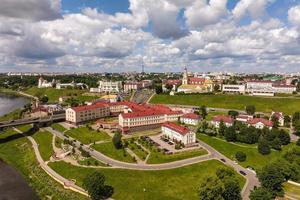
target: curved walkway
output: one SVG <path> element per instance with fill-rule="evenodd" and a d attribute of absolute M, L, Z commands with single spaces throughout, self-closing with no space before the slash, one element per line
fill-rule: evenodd
<path fill-rule="evenodd" d="M 78 186 L 73 182 L 65 178 L 57 173 L 45 163 L 40 154 L 38 147 L 38 145 L 34 139 L 30 136 L 26 136 L 32 144 L 36 158 L 41 168 L 51 177 L 58 182 L 63 185 L 64 188 L 69 189 L 73 191 L 77 192 L 83 195 L 88 196 L 87 192 L 82 188 Z M 13 129 L 19 133 L 23 134 L 23 132 L 22 132 L 16 128 Z"/>
<path fill-rule="evenodd" d="M 82 148 L 89 152 L 91 156 L 100 161 L 104 163 L 107 163 L 116 168 L 119 168 L 135 170 L 165 170 L 169 169 L 178 168 L 189 165 L 197 163 L 214 159 L 218 160 L 223 159 L 227 161 L 223 163 L 231 167 L 238 172 L 243 171 L 247 173 L 245 176 L 246 182 L 242 190 L 242 195 L 243 199 L 249 199 L 249 195 L 251 191 L 254 187 L 259 185 L 259 181 L 254 173 L 249 171 L 243 167 L 235 163 L 205 143 L 199 140 L 200 145 L 202 145 L 209 153 L 208 155 L 200 156 L 182 160 L 172 162 L 168 163 L 158 164 L 145 164 L 141 163 L 139 164 L 127 163 L 115 160 L 99 152 L 92 149 L 86 145 L 83 145 Z M 68 139 L 62 133 L 52 129 L 48 127 L 45 129 L 59 137 L 63 139 Z M 76 141 L 75 144 L 78 148 L 80 146 L 80 142 Z"/>

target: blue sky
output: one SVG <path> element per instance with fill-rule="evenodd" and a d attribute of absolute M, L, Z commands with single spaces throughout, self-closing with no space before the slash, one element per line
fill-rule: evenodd
<path fill-rule="evenodd" d="M 185 65 L 194 71 L 251 72 L 298 72 L 300 64 L 300 0 L 32 0 L 28 1 L 11 0 L 2 2 L 0 9 L 0 72 L 12 71 L 59 71 L 98 72 L 139 71 L 142 61 L 146 71 L 181 71 Z"/>

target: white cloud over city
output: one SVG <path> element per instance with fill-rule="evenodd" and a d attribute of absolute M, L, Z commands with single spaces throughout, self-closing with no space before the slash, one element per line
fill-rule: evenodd
<path fill-rule="evenodd" d="M 228 8 L 226 0 L 129 0 L 129 12 L 118 12 L 110 14 L 95 8 L 83 7 L 79 13 L 63 12 L 60 0 L 3 0 L 0 7 L 0 71 L 66 71 L 71 72 L 78 71 L 82 72 L 125 71 L 139 71 L 142 61 L 147 71 L 181 71 L 184 66 L 188 66 L 193 71 L 243 71 L 247 72 L 294 71 L 300 70 L 300 4 L 292 4 L 285 12 L 286 20 L 270 15 L 267 10 L 268 6 L 272 6 L 276 0 L 239 0 L 232 9 Z M 248 23 L 242 23 L 246 17 Z"/>

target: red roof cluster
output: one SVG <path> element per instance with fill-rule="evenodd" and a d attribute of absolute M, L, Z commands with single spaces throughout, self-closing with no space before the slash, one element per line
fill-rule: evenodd
<path fill-rule="evenodd" d="M 194 113 L 189 113 L 185 114 L 181 117 L 184 118 L 197 120 L 200 120 L 202 117 L 201 116 Z"/>
<path fill-rule="evenodd" d="M 177 85 L 175 86 L 180 85 L 182 84 L 182 80 L 172 79 L 168 79 L 170 80 L 165 80 L 164 83 L 166 84 L 173 85 Z"/>
<path fill-rule="evenodd" d="M 185 135 L 190 132 L 190 129 L 186 127 L 178 125 L 178 124 L 171 122 L 166 122 L 162 124 L 162 127 L 165 127 L 170 129 L 182 135 Z"/>
<path fill-rule="evenodd" d="M 248 124 L 252 124 L 253 126 L 253 124 L 262 123 L 266 126 L 272 127 L 273 125 L 274 124 L 270 121 L 262 118 L 254 118 L 252 119 L 247 122 Z"/>
<path fill-rule="evenodd" d="M 189 79 L 188 77 L 189 84 L 203 84 L 205 82 L 205 78 L 190 77 Z"/>
<path fill-rule="evenodd" d="M 281 119 L 279 118 L 283 117 L 282 113 L 280 112 L 275 112 L 271 115 L 274 116 L 278 119 Z"/>
<path fill-rule="evenodd" d="M 218 116 L 214 116 L 212 120 L 212 121 L 216 122 L 220 122 L 223 121 L 225 123 L 233 123 L 233 119 L 229 116 L 219 115 Z"/>

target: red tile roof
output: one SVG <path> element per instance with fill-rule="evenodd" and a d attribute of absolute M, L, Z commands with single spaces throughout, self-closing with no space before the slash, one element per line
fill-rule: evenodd
<path fill-rule="evenodd" d="M 175 80 L 170 79 L 169 80 L 165 80 L 164 83 L 167 84 L 172 85 L 176 85 L 176 86 L 181 84 L 182 82 L 182 80 L 178 80 L 174 79 Z"/>
<path fill-rule="evenodd" d="M 229 116 L 219 115 L 218 116 L 214 116 L 212 120 L 212 121 L 216 122 L 220 122 L 223 121 L 225 123 L 233 123 L 233 119 Z"/>
<path fill-rule="evenodd" d="M 277 112 L 275 112 L 271 115 L 274 116 L 279 119 L 284 116 L 281 114 L 283 113 Z"/>
<path fill-rule="evenodd" d="M 201 83 L 205 82 L 205 78 L 189 77 L 191 78 L 188 78 L 189 83 L 194 83 L 195 85 L 195 82 L 200 82 Z"/>
<path fill-rule="evenodd" d="M 270 121 L 262 118 L 255 118 L 253 119 L 248 121 L 248 124 L 252 124 L 251 125 L 259 123 L 259 122 L 264 124 L 266 126 L 272 127 L 273 125 L 274 124 Z"/>
<path fill-rule="evenodd" d="M 178 125 L 178 124 L 171 122 L 166 122 L 162 124 L 162 127 L 165 127 L 170 129 L 184 136 L 185 135 L 190 132 L 190 129 L 186 127 Z"/>
<path fill-rule="evenodd" d="M 96 109 L 102 107 L 107 107 L 110 105 L 107 103 L 101 102 L 97 102 L 97 103 L 90 105 L 86 105 L 82 106 L 72 107 L 72 108 L 75 112 L 79 112 L 87 110 L 91 110 Z"/>
<path fill-rule="evenodd" d="M 202 118 L 201 116 L 194 113 L 186 113 L 188 114 L 184 114 L 181 118 L 186 118 L 190 119 L 199 120 Z"/>

